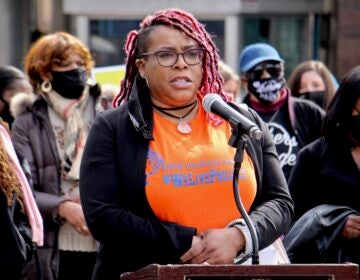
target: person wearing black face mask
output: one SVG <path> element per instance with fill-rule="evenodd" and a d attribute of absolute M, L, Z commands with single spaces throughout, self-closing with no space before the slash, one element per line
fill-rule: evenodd
<path fill-rule="evenodd" d="M 309 100 L 313 102 L 319 106 L 322 107 L 324 106 L 324 102 L 325 92 L 324 90 L 320 91 L 309 91 L 300 93 L 297 95 L 293 95 L 298 97 L 300 97 L 298 98 Z"/>
<path fill-rule="evenodd" d="M 321 107 L 325 110 L 333 97 L 338 86 L 337 81 L 328 68 L 322 61 L 316 60 L 308 60 L 301 63 L 294 68 L 291 73 L 288 79 L 288 85 L 290 89 L 292 95 L 301 98 L 309 100 L 315 103 Z"/>
<path fill-rule="evenodd" d="M 79 169 L 84 146 L 94 117 L 96 113 L 95 106 L 99 93 L 99 87 L 91 81 L 90 75 L 94 65 L 93 59 L 87 47 L 77 38 L 66 32 L 57 32 L 42 37 L 34 43 L 25 58 L 25 69 L 28 76 L 38 98 L 14 119 L 12 133 L 14 145 L 29 162 L 37 201 L 41 213 L 44 219 L 45 246 L 39 248 L 42 272 L 44 279 L 91 279 L 98 245 L 88 230 L 79 196 Z M 31 279 L 33 267 L 29 266 L 25 272 L 27 279 Z"/>
<path fill-rule="evenodd" d="M 289 188 L 295 204 L 295 210 L 294 225 L 285 238 L 286 248 L 293 262 L 312 262 L 331 263 L 353 262 L 360 265 L 360 205 L 359 201 L 360 193 L 360 65 L 349 71 L 342 80 L 326 112 L 322 137 L 312 143 L 300 151 L 297 162 L 292 171 L 289 183 Z M 321 250 L 315 246 L 309 246 L 309 244 L 322 244 Z M 318 218 L 314 219 L 314 212 Z M 303 226 L 308 224 L 308 228 Z"/>
<path fill-rule="evenodd" d="M 70 99 L 77 99 L 81 97 L 85 88 L 86 84 L 86 74 L 85 70 L 80 68 L 76 68 L 68 71 L 52 71 L 53 78 L 51 82 L 52 88 L 58 93 L 65 98 Z"/>
<path fill-rule="evenodd" d="M 246 46 L 243 50 L 240 56 L 240 64 L 241 84 L 247 92 L 243 100 L 248 106 L 256 111 L 263 119 L 267 124 L 273 137 L 277 150 L 282 169 L 287 179 L 289 178 L 292 168 L 296 161 L 298 151 L 303 147 L 316 139 L 320 136 L 323 117 L 325 112 L 319 107 L 307 100 L 302 100 L 292 97 L 284 76 L 284 61 L 274 47 L 265 43 L 257 43 Z"/>
<path fill-rule="evenodd" d="M 21 92 L 25 93 L 32 94 L 32 87 L 24 73 L 20 70 L 12 66 L 8 65 L 0 65 L 0 117 L 8 124 L 10 128 L 14 119 L 10 111 L 10 101 L 13 96 Z"/>

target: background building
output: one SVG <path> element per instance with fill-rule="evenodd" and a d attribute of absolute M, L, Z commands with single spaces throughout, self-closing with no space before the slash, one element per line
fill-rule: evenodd
<path fill-rule="evenodd" d="M 306 59 L 319 59 L 326 63 L 338 79 L 353 66 L 360 64 L 360 27 L 360 0 L 191 0 L 1 0 L 0 5 L 0 62 L 22 67 L 22 59 L 32 41 L 42 34 L 60 30 L 65 30 L 77 36 L 87 44 L 95 56 L 97 66 L 106 66 L 122 64 L 124 59 L 123 46 L 125 37 L 129 30 L 137 29 L 140 20 L 146 15 L 162 8 L 177 7 L 193 13 L 213 35 L 221 56 L 226 62 L 236 70 L 238 69 L 238 57 L 244 45 L 258 41 L 271 43 L 278 49 L 286 61 L 286 74 L 288 75 L 295 65 Z"/>

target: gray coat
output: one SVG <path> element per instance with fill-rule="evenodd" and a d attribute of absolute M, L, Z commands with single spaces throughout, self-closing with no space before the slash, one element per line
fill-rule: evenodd
<path fill-rule="evenodd" d="M 61 172 L 60 159 L 54 134 L 50 120 L 48 115 L 47 104 L 44 99 L 38 98 L 31 107 L 26 108 L 25 112 L 15 118 L 12 129 L 12 134 L 14 146 L 18 153 L 25 157 L 29 163 L 32 176 L 35 197 L 44 222 L 44 245 L 38 249 L 41 261 L 42 271 L 44 279 L 52 280 L 58 278 L 59 255 L 58 248 L 58 234 L 60 226 L 60 221 L 57 216 L 59 204 L 65 200 L 60 195 L 60 178 Z M 25 269 L 26 279 L 32 279 L 31 276 L 37 273 L 31 273 L 35 268 L 32 264 Z M 94 116 L 95 114 L 95 104 L 94 106 Z M 97 98 L 93 95 L 93 99 Z"/>

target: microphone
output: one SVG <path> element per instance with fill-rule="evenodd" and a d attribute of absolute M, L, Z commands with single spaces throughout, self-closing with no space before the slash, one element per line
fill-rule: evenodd
<path fill-rule="evenodd" d="M 239 128 L 249 136 L 258 140 L 262 138 L 262 132 L 256 124 L 230 106 L 222 99 L 220 95 L 212 93 L 208 93 L 203 99 L 202 105 L 205 111 L 209 113 L 214 113 L 221 117 L 227 121 L 232 125 Z"/>

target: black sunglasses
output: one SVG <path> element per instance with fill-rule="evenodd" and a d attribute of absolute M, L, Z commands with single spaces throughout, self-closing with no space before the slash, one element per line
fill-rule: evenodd
<path fill-rule="evenodd" d="M 272 77 L 279 77 L 281 73 L 281 64 L 279 63 L 261 63 L 253 68 L 247 72 L 247 75 L 250 80 L 257 80 L 261 79 L 263 72 L 266 71 Z"/>

